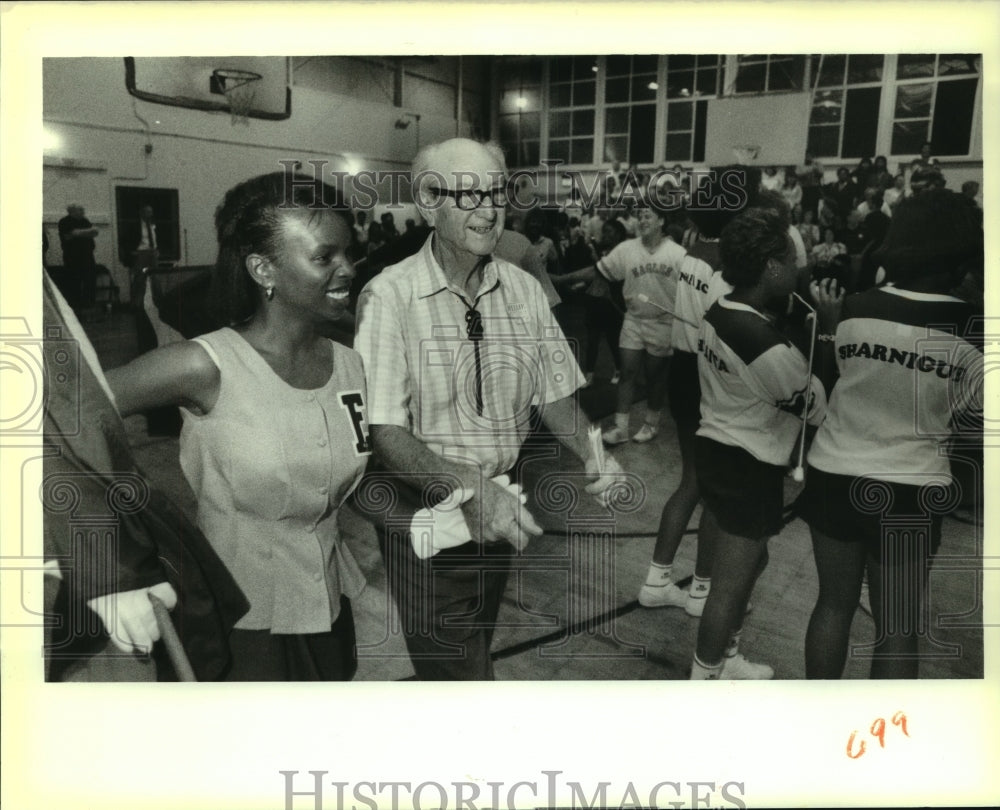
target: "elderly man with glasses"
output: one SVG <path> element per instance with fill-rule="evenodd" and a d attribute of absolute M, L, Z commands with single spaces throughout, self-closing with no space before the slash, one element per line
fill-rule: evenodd
<path fill-rule="evenodd" d="M 493 680 L 490 645 L 513 554 L 542 531 L 528 509 L 519 485 L 511 480 L 522 445 L 531 428 L 533 408 L 550 431 L 584 463 L 592 480 L 586 491 L 601 498 L 622 472 L 612 457 L 595 458 L 587 435 L 590 424 L 573 396 L 584 380 L 538 282 L 519 268 L 492 255 L 505 224 L 506 168 L 502 152 L 495 146 L 457 138 L 426 147 L 415 157 L 413 184 L 415 204 L 434 230 L 420 251 L 374 278 L 361 294 L 355 347 L 364 357 L 369 392 L 368 419 L 378 465 L 394 483 L 394 500 L 424 508 L 433 525 L 414 519 L 411 530 L 392 531 L 392 518 L 379 533 L 389 586 L 399 611 L 409 653 L 419 680 Z M 434 503 L 448 492 L 451 511 Z"/>

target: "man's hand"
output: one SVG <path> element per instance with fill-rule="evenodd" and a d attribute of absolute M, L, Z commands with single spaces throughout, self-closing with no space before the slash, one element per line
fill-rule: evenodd
<path fill-rule="evenodd" d="M 160 599 L 169 610 L 177 604 L 177 593 L 167 581 L 147 588 L 110 594 L 88 600 L 87 605 L 98 614 L 116 647 L 126 653 L 149 653 L 154 642 L 161 637 L 148 594 L 152 594 Z"/>
<path fill-rule="evenodd" d="M 494 542 L 507 541 L 520 551 L 524 549 L 531 537 L 541 535 L 542 531 L 531 514 L 524 506 L 527 499 L 518 484 L 512 484 L 506 474 L 484 482 L 481 494 L 462 507 L 474 539 L 479 539 L 480 524 L 482 528 L 481 542 Z"/>

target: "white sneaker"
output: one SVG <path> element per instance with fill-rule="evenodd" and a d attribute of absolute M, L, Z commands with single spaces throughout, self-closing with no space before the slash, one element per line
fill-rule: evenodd
<path fill-rule="evenodd" d="M 610 384 L 615 385 L 619 383 L 620 379 L 620 372 L 616 371 L 610 379 Z"/>
<path fill-rule="evenodd" d="M 756 664 L 748 661 L 744 655 L 739 653 L 725 659 L 720 676 L 720 680 L 766 680 L 773 679 L 774 673 L 773 669 L 765 664 Z"/>
<path fill-rule="evenodd" d="M 693 585 L 692 589 L 687 593 L 684 605 L 685 612 L 690 616 L 698 618 L 702 616 L 709 592 L 707 588 L 696 592 Z"/>
<path fill-rule="evenodd" d="M 632 437 L 632 441 L 639 443 L 644 443 L 650 441 L 658 435 L 658 427 L 651 426 L 651 425 L 645 422 L 638 432 Z"/>
<path fill-rule="evenodd" d="M 641 587 L 638 597 L 639 604 L 648 608 L 667 607 L 683 607 L 687 599 L 687 593 L 679 588 L 676 584 L 669 580 L 662 585 L 657 586 L 645 584 Z"/>
<path fill-rule="evenodd" d="M 605 444 L 616 445 L 624 443 L 628 441 L 628 436 L 625 430 L 617 426 L 602 432 L 602 438 Z"/>

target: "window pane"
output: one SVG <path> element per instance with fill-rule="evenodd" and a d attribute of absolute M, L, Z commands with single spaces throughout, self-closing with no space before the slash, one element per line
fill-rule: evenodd
<path fill-rule="evenodd" d="M 816 91 L 809 124 L 831 124 L 841 122 L 843 90 Z"/>
<path fill-rule="evenodd" d="M 930 117 L 930 112 L 932 95 L 934 84 L 928 83 L 924 84 L 898 85 L 894 118 L 911 118 Z"/>
<path fill-rule="evenodd" d="M 523 69 L 522 76 L 524 84 L 530 84 L 541 85 L 543 77 L 543 68 L 544 64 L 542 58 L 529 58 L 523 65 Z"/>
<path fill-rule="evenodd" d="M 568 81 L 572 79 L 572 57 L 554 57 L 550 63 L 550 81 Z"/>
<path fill-rule="evenodd" d="M 699 67 L 714 66 L 719 66 L 720 56 L 716 54 L 706 55 L 705 53 L 697 56 L 697 63 Z"/>
<path fill-rule="evenodd" d="M 517 87 L 528 84 L 540 84 L 542 77 L 542 60 L 538 58 L 508 57 L 503 59 L 502 66 L 502 79 L 504 87 Z"/>
<path fill-rule="evenodd" d="M 843 130 L 843 141 L 841 157 L 870 157 L 875 153 L 878 122 L 878 114 L 882 87 L 851 88 L 847 93 Z"/>
<path fill-rule="evenodd" d="M 550 86 L 550 106 L 556 108 L 563 107 L 567 107 L 571 105 L 571 91 L 572 85 L 568 84 L 554 84 Z"/>
<path fill-rule="evenodd" d="M 668 73 L 667 82 L 667 98 L 685 98 L 690 97 L 694 88 L 694 71 L 679 71 L 677 72 Z"/>
<path fill-rule="evenodd" d="M 552 159 L 560 160 L 565 163 L 569 162 L 569 140 L 549 140 L 548 157 Z"/>
<path fill-rule="evenodd" d="M 699 162 L 704 162 L 705 158 L 705 146 L 707 126 L 708 101 L 701 100 L 694 103 L 696 111 L 694 129 L 694 140 L 692 154 L 692 160 Z"/>
<path fill-rule="evenodd" d="M 652 163 L 654 151 L 655 119 L 656 106 L 652 104 L 632 105 L 630 117 L 629 152 L 629 163 Z"/>
<path fill-rule="evenodd" d="M 585 135 L 593 135 L 595 126 L 595 115 L 594 110 L 578 110 L 573 112 L 572 133 L 574 136 Z"/>
<path fill-rule="evenodd" d="M 571 143 L 571 162 L 574 164 L 589 164 L 593 163 L 593 138 L 588 138 L 584 139 L 574 139 Z"/>
<path fill-rule="evenodd" d="M 880 54 L 872 55 L 851 55 L 848 60 L 847 83 L 859 83 L 881 81 L 883 73 L 884 56 Z"/>
<path fill-rule="evenodd" d="M 767 54 L 751 54 L 749 55 L 738 55 L 738 63 L 762 62 L 767 60 Z"/>
<path fill-rule="evenodd" d="M 680 102 L 668 104 L 667 130 L 672 132 L 681 131 L 687 131 L 692 129 L 693 115 L 693 102 L 686 103 Z"/>
<path fill-rule="evenodd" d="M 621 161 L 623 162 L 627 160 L 627 138 L 624 136 L 605 137 L 604 156 L 603 161 L 608 162 Z"/>
<path fill-rule="evenodd" d="M 631 99 L 634 101 L 646 101 L 655 100 L 657 93 L 655 85 L 655 75 L 642 75 L 633 77 L 631 85 Z M 651 89 L 650 87 L 651 83 L 655 86 Z"/>
<path fill-rule="evenodd" d="M 626 76 L 630 74 L 631 70 L 631 57 L 626 55 L 610 55 L 606 57 L 606 67 L 608 76 Z"/>
<path fill-rule="evenodd" d="M 934 75 L 934 62 L 935 58 L 933 54 L 899 54 L 897 64 L 897 78 L 902 79 Z"/>
<path fill-rule="evenodd" d="M 572 86 L 569 84 L 552 84 L 550 87 L 550 107 L 554 108 L 571 107 L 571 90 Z"/>
<path fill-rule="evenodd" d="M 595 104 L 596 90 L 596 81 L 576 82 L 573 87 L 573 102 L 574 106 L 588 106 Z"/>
<path fill-rule="evenodd" d="M 665 159 L 669 161 L 687 161 L 691 160 L 691 133 L 673 133 L 667 135 L 666 144 Z"/>
<path fill-rule="evenodd" d="M 693 55 L 672 55 L 668 57 L 667 66 L 668 72 L 679 70 L 693 69 L 695 66 L 695 61 L 696 57 Z"/>
<path fill-rule="evenodd" d="M 701 95 L 716 95 L 718 91 L 717 84 L 717 79 L 718 71 L 717 66 L 697 71 L 696 84 L 696 94 Z"/>
<path fill-rule="evenodd" d="M 980 73 L 981 57 L 979 54 L 943 54 L 939 56 L 938 75 L 955 75 L 976 73 Z"/>
<path fill-rule="evenodd" d="M 737 76 L 735 89 L 737 93 L 761 92 L 764 90 L 764 86 L 766 71 L 766 64 L 762 64 L 742 65 L 738 66 Z"/>
<path fill-rule="evenodd" d="M 966 155 L 969 150 L 975 96 L 979 78 L 974 79 L 940 82 L 937 86 L 937 93 L 931 139 L 934 155 Z"/>
<path fill-rule="evenodd" d="M 590 56 L 574 57 L 573 77 L 578 80 L 593 79 L 596 74 L 595 68 L 597 62 L 596 57 Z"/>
<path fill-rule="evenodd" d="M 626 78 L 610 79 L 606 82 L 606 103 L 614 103 L 627 102 L 629 99 L 628 95 L 629 89 L 629 80 Z"/>
<path fill-rule="evenodd" d="M 816 157 L 838 157 L 839 126 L 809 126 L 807 150 Z"/>
<path fill-rule="evenodd" d="M 540 114 L 536 112 L 521 114 L 521 130 L 520 132 L 521 138 L 538 138 L 540 135 Z"/>
<path fill-rule="evenodd" d="M 826 54 L 821 56 L 818 60 L 819 64 L 817 68 L 818 73 L 817 86 L 835 86 L 843 83 L 847 58 L 843 55 Z"/>
<path fill-rule="evenodd" d="M 906 121 L 894 123 L 893 129 L 891 151 L 892 155 L 905 154 L 918 154 L 922 146 L 928 139 L 928 121 Z"/>
<path fill-rule="evenodd" d="M 612 107 L 606 109 L 605 129 L 608 134 L 627 134 L 628 130 L 628 107 Z"/>
<path fill-rule="evenodd" d="M 635 55 L 633 58 L 633 72 L 638 73 L 656 73 L 658 69 L 658 55 Z"/>
<path fill-rule="evenodd" d="M 779 57 L 772 57 L 768 81 L 768 90 L 784 90 L 801 89 L 803 81 L 805 57 L 801 56 Z"/>
<path fill-rule="evenodd" d="M 516 143 L 518 135 L 518 115 L 501 115 L 498 120 L 500 140 L 505 143 Z"/>
<path fill-rule="evenodd" d="M 838 157 L 839 126 L 810 126 L 808 134 L 807 151 L 816 157 Z"/>
<path fill-rule="evenodd" d="M 549 133 L 550 137 L 568 137 L 571 133 L 571 112 L 555 112 L 550 114 L 549 119 Z"/>
<path fill-rule="evenodd" d="M 538 141 L 530 141 L 521 143 L 521 160 L 519 165 L 528 166 L 535 166 L 540 165 L 540 146 Z"/>

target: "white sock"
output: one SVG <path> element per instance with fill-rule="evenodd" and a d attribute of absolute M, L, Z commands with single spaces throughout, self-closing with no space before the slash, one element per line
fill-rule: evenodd
<path fill-rule="evenodd" d="M 701 662 L 695 653 L 693 657 L 690 680 L 719 680 L 723 665 L 722 661 L 714 665 L 707 665 Z"/>
<path fill-rule="evenodd" d="M 697 598 L 705 598 L 709 594 L 711 583 L 711 578 L 702 578 L 694 575 L 689 591 L 690 595 Z"/>
<path fill-rule="evenodd" d="M 627 431 L 629 422 L 629 414 L 616 412 L 614 417 L 615 421 L 615 426 L 622 429 L 623 431 Z"/>
<path fill-rule="evenodd" d="M 648 571 L 646 580 L 646 584 L 652 586 L 663 586 L 672 581 L 671 579 L 672 565 L 663 565 L 652 562 Z"/>
<path fill-rule="evenodd" d="M 647 409 L 646 414 L 645 421 L 650 427 L 655 428 L 659 427 L 662 411 L 660 410 L 653 410 Z"/>

